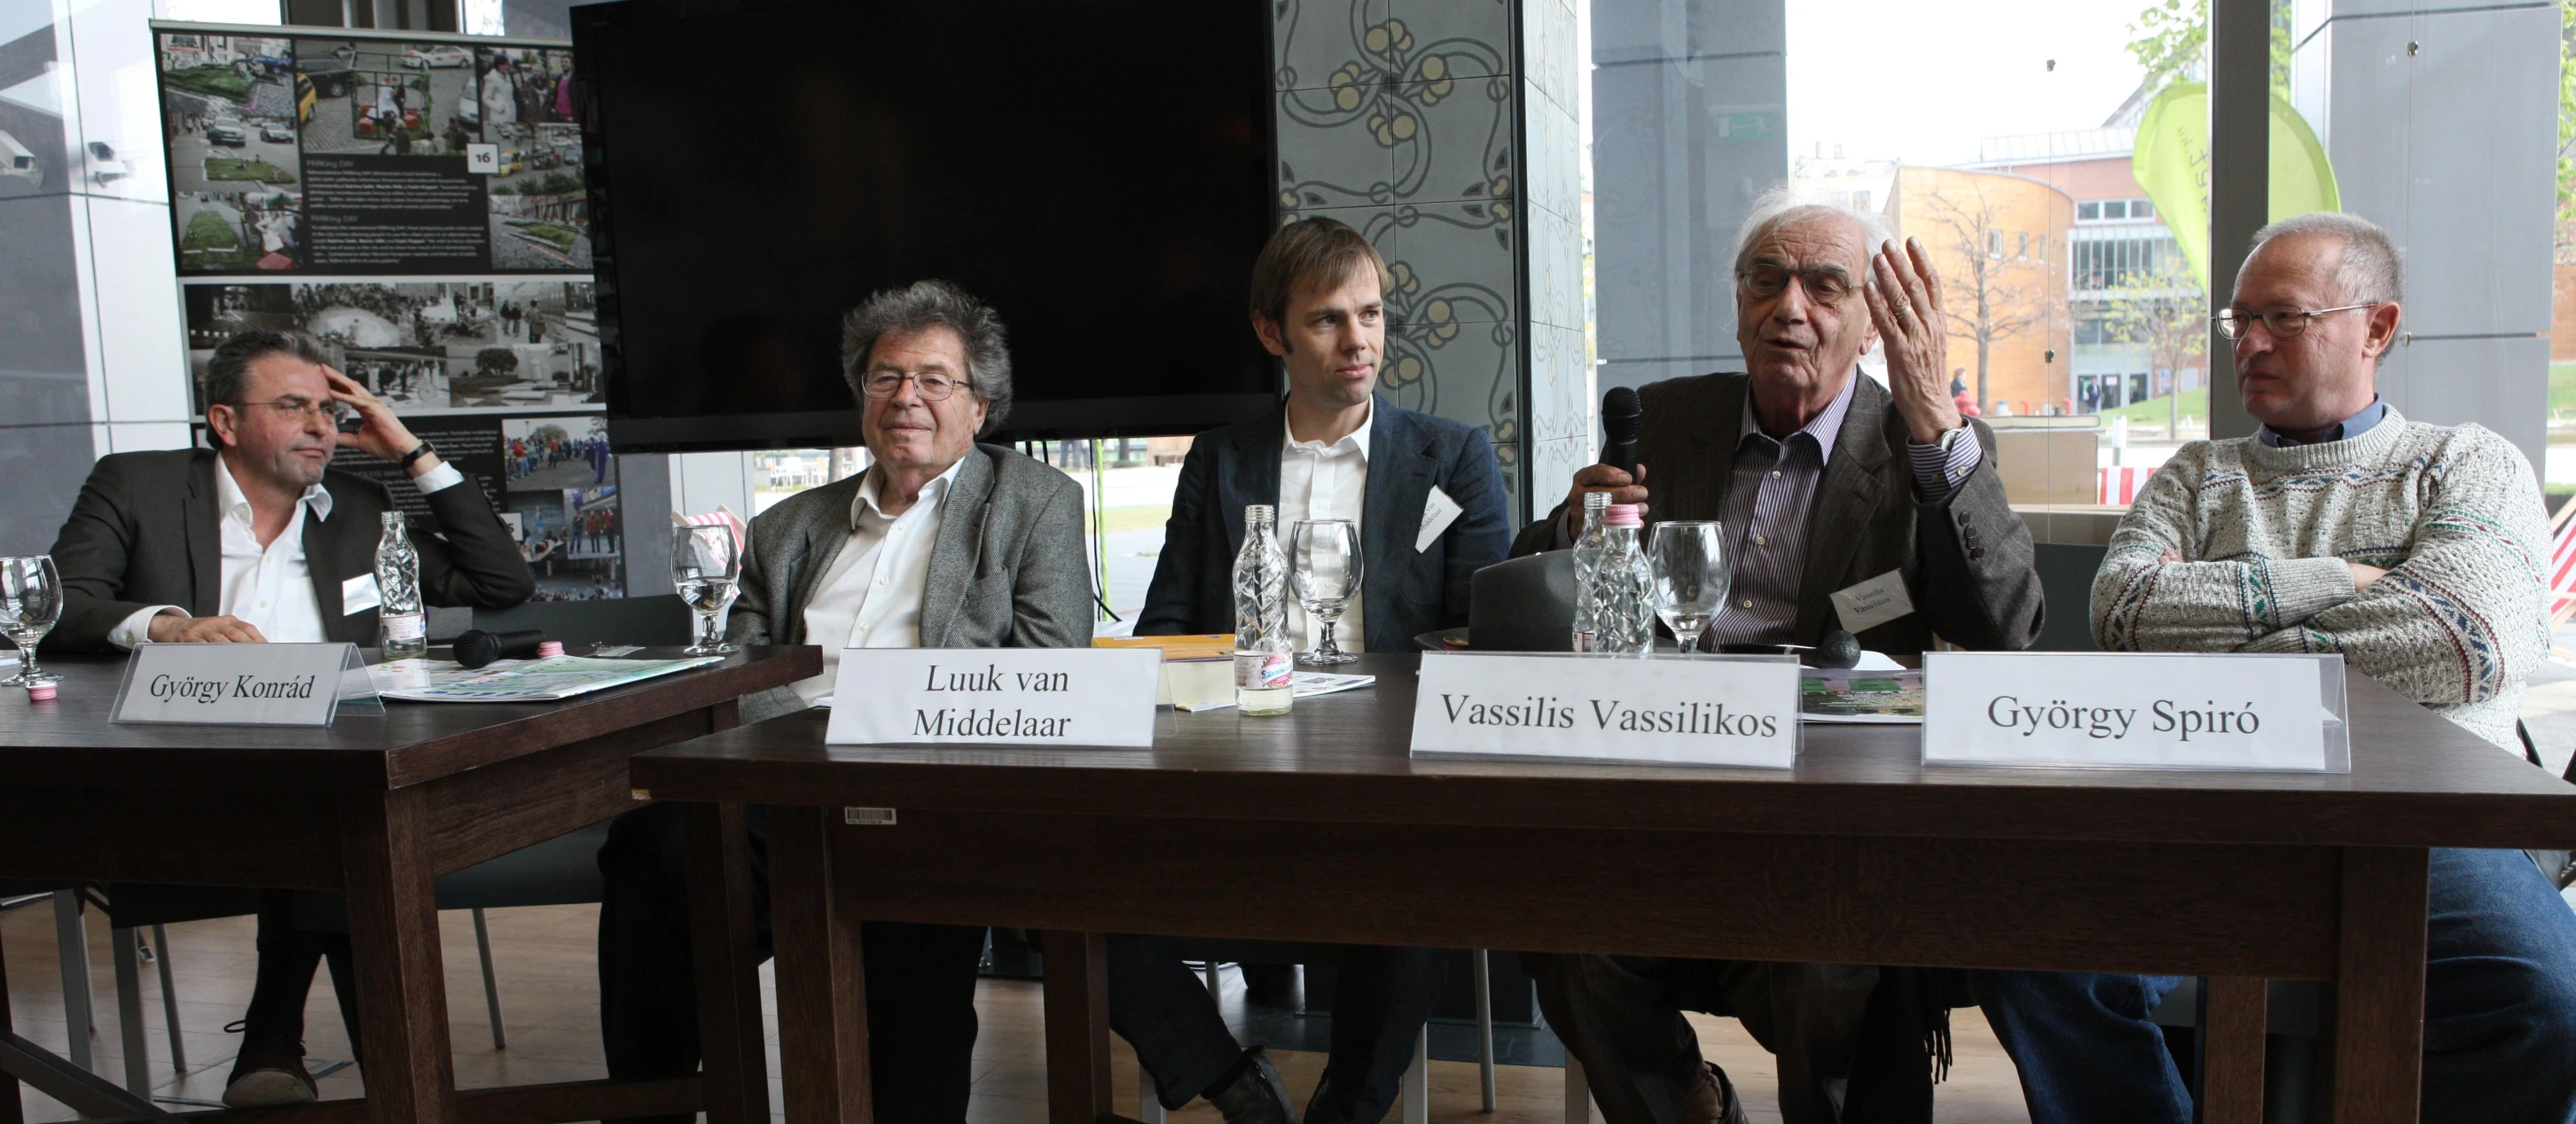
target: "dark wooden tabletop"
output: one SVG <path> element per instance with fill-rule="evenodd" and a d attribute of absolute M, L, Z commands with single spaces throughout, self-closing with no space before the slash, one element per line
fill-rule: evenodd
<path fill-rule="evenodd" d="M 1377 674 L 1375 687 L 1300 700 L 1286 718 L 1249 718 L 1232 709 L 1195 713 L 1160 710 L 1152 750 L 824 746 L 826 711 L 808 711 L 662 748 L 632 760 L 633 781 L 661 799 L 1034 813 L 1816 834 L 2407 846 L 2560 847 L 2576 845 L 2576 788 L 2358 675 L 2349 684 L 2353 771 L 2344 774 L 1928 767 L 1920 763 L 1920 727 L 1807 724 L 1800 763 L 1792 770 L 1410 759 L 1408 752 L 1419 656 L 1388 653 L 1341 670 Z"/>
<path fill-rule="evenodd" d="M 249 788 L 295 791 L 380 791 L 398 788 L 670 717 L 820 674 L 819 649 L 799 646 L 744 649 L 716 664 L 556 702 L 483 704 L 387 702 L 383 713 L 343 708 L 332 727 L 208 726 L 112 723 L 109 719 L 126 661 L 115 657 L 44 657 L 43 667 L 64 677 L 55 702 L 33 703 L 17 688 L 0 690 L 0 774 L 11 785 Z M 649 648 L 633 658 L 678 658 L 679 648 Z"/>

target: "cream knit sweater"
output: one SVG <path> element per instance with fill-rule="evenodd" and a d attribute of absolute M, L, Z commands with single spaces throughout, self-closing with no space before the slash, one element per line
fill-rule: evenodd
<path fill-rule="evenodd" d="M 2514 728 L 2528 675 L 2550 649 L 2542 594 L 2549 535 L 2533 472 L 2517 448 L 2482 427 L 2409 423 L 2390 407 L 2384 420 L 2357 438 L 2281 449 L 2247 438 L 2187 444 L 2153 476 L 2115 532 L 2092 590 L 2092 632 L 2105 651 L 2342 652 L 2349 666 L 2518 755 Z M 2346 561 L 2389 569 L 2388 575 L 2356 591 Z"/>

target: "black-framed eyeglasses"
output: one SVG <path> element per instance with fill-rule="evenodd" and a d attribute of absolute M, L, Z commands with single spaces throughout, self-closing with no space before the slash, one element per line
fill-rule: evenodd
<path fill-rule="evenodd" d="M 310 400 L 295 396 L 290 396 L 273 400 L 239 403 L 241 407 L 257 406 L 265 407 L 303 420 L 320 417 L 337 425 L 357 417 L 356 410 L 335 399 Z"/>
<path fill-rule="evenodd" d="M 2315 310 L 2279 310 L 2259 313 L 2237 309 L 2227 309 L 2211 318 L 2221 337 L 2231 340 L 2240 339 L 2252 323 L 2259 320 L 2275 338 L 2289 338 L 2304 332 L 2312 319 L 2330 314 L 2372 308 L 2383 302 L 2372 301 L 2358 304 Z"/>
<path fill-rule="evenodd" d="M 1838 269 L 1820 269 L 1794 270 L 1774 264 L 1755 264 L 1740 272 L 1736 281 L 1755 299 L 1767 300 L 1782 294 L 1792 279 L 1798 281 L 1811 300 L 1818 304 L 1830 307 L 1838 304 L 1852 293 L 1854 287 L 1848 274 Z"/>
<path fill-rule="evenodd" d="M 937 372 L 916 372 L 874 371 L 864 376 L 862 383 L 864 393 L 870 398 L 883 399 L 892 397 L 904 381 L 909 379 L 914 382 L 922 398 L 933 401 L 946 400 L 960 387 L 970 385 L 971 380 Z"/>

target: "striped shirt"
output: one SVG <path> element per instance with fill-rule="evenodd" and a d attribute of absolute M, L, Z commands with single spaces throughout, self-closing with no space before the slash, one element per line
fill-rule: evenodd
<path fill-rule="evenodd" d="M 1703 643 L 1709 647 L 1724 643 L 1794 643 L 1799 594 L 1806 567 L 1808 537 L 1817 487 L 1829 462 L 1862 374 L 1856 373 L 1833 402 L 1796 432 L 1778 440 L 1762 432 L 1748 390 L 1723 522 L 1735 537 L 1730 605 L 1713 622 Z M 1947 446 L 1907 444 L 1917 499 L 1924 504 L 1943 504 L 1982 460 L 1981 448 L 1973 434 L 1964 431 Z"/>

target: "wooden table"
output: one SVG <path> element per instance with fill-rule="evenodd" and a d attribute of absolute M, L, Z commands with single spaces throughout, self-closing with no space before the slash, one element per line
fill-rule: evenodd
<path fill-rule="evenodd" d="M 663 800 L 767 804 L 786 1118 L 794 1124 L 869 1120 L 857 918 L 1043 929 L 1051 1119 L 1061 1124 L 1116 1119 L 1110 1110 L 1102 933 L 1119 932 L 1798 961 L 2207 975 L 2205 1121 L 2261 1120 L 2266 978 L 2333 981 L 2331 1097 L 2340 1124 L 2415 1119 L 2419 1091 L 2429 846 L 2560 847 L 2576 842 L 2576 789 L 2358 676 L 2351 681 L 2353 771 L 2347 775 L 1923 768 L 1917 726 L 1810 726 L 1794 771 L 1409 760 L 1417 656 L 1374 655 L 1357 668 L 1380 676 L 1376 688 L 1305 700 L 1285 719 L 1163 712 L 1153 750 L 825 748 L 823 715 L 809 711 L 638 756 L 633 781 Z M 860 826 L 844 807 L 897 809 L 893 826 Z"/>
<path fill-rule="evenodd" d="M 820 673 L 815 647 L 748 648 L 715 665 L 550 704 L 390 704 L 382 714 L 344 710 L 331 728 L 118 725 L 107 721 L 125 663 L 120 659 L 47 657 L 45 667 L 64 676 L 59 702 L 36 704 L 12 688 L 0 700 L 0 876 L 345 891 L 365 1052 L 366 1098 L 231 1115 L 420 1124 L 503 1119 L 519 1124 L 705 1108 L 722 1124 L 762 1124 L 768 1117 L 755 991 L 752 1024 L 738 1033 L 735 1012 L 710 1008 L 703 1020 L 710 1057 L 748 1058 L 750 1066 L 711 1064 L 702 1081 L 590 1082 L 457 1092 L 455 1088 L 433 886 L 437 877 L 613 817 L 636 806 L 626 774 L 630 755 L 736 725 L 738 697 Z M 20 1076 L 92 1117 L 169 1115 L 8 1033 L 5 980 L 0 980 L 0 1124 L 18 1124 Z M 723 982 L 733 966 L 754 964 L 747 930 L 738 946 L 719 933 L 697 945 L 702 974 Z M 647 649 L 639 657 L 674 656 L 678 650 Z"/>

